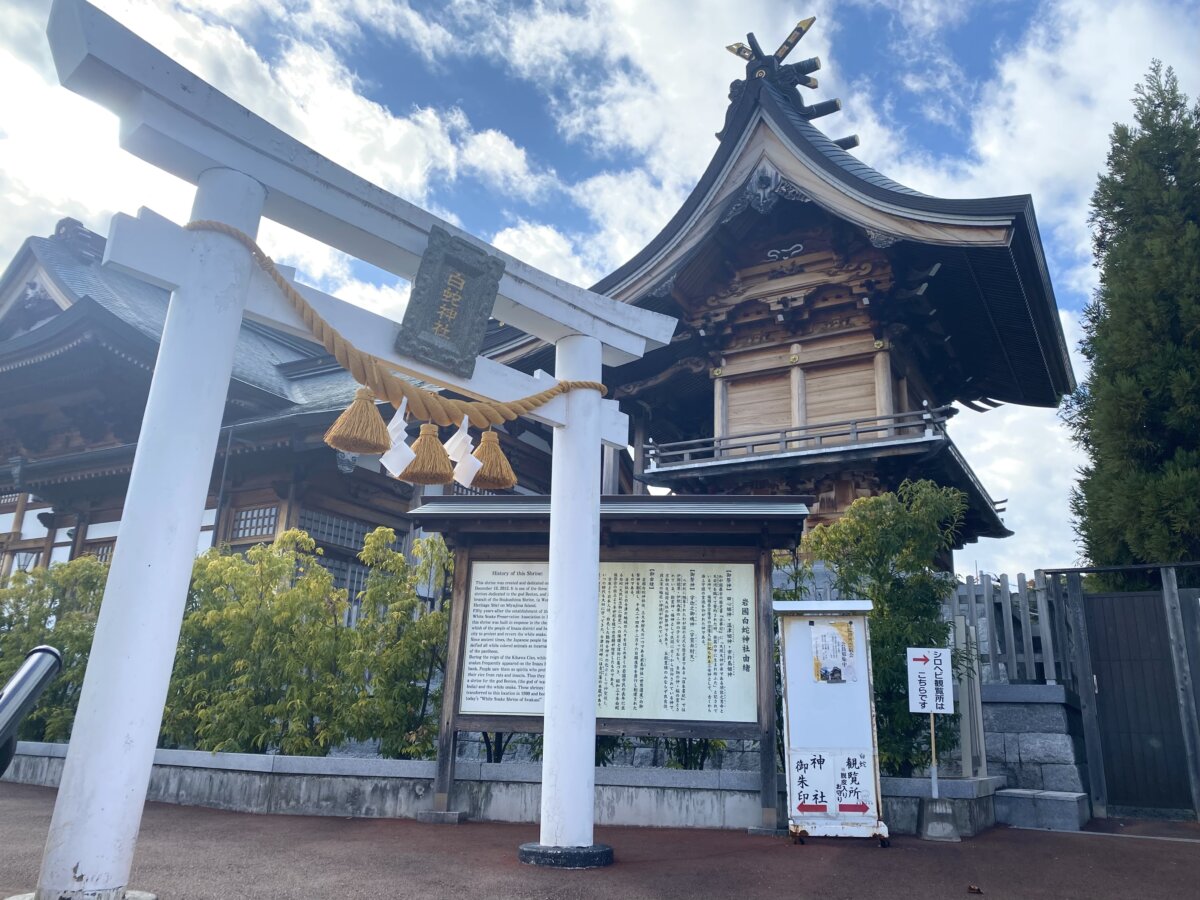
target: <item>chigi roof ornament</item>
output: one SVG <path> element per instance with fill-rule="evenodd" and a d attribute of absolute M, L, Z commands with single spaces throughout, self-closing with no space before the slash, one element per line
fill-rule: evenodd
<path fill-rule="evenodd" d="M 784 64 L 785 59 L 813 25 L 816 17 L 810 17 L 800 21 L 772 56 L 765 54 L 753 33 L 747 33 L 747 45 L 739 42 L 727 46 L 727 50 L 746 61 L 746 80 L 737 80 L 730 85 L 730 112 L 744 92 L 748 82 L 754 79 L 763 79 L 782 90 L 793 100 L 800 115 L 809 121 L 840 110 L 841 102 L 837 99 L 821 101 L 810 106 L 804 103 L 797 88 L 801 86 L 816 90 L 819 81 L 810 74 L 821 69 L 820 57 L 814 57 L 790 64 Z M 859 142 L 856 134 L 833 141 L 845 151 L 857 146 Z M 725 134 L 724 129 L 717 136 L 720 140 Z"/>

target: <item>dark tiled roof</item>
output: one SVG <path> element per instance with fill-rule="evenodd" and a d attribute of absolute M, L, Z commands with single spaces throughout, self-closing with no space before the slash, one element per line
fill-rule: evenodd
<path fill-rule="evenodd" d="M 896 182 L 872 168 L 839 146 L 801 114 L 796 104 L 787 94 L 785 89 L 767 82 L 763 84 L 761 89 L 775 105 L 782 118 L 790 124 L 804 140 L 805 145 L 823 156 L 832 164 L 849 176 L 892 193 L 897 193 L 917 197 L 928 196 Z"/>
<path fill-rule="evenodd" d="M 932 250 L 938 258 L 961 258 L 967 268 L 993 269 L 991 281 L 966 283 L 957 303 L 971 321 L 958 324 L 959 337 L 979 333 L 969 345 L 973 357 L 994 355 L 1003 373 L 974 372 L 980 388 L 986 380 L 992 397 L 1009 402 L 1053 407 L 1075 385 L 1030 196 L 1024 195 L 970 199 L 939 198 L 923 194 L 890 179 L 841 148 L 808 119 L 795 88 L 773 83 L 770 77 L 747 80 L 730 107 L 717 151 L 692 192 L 666 226 L 635 256 L 593 286 L 595 292 L 612 294 L 648 267 L 686 230 L 719 182 L 757 116 L 766 117 L 805 160 L 853 193 L 912 218 L 968 225 L 1001 223 L 1013 229 L 1008 248 L 928 246 L 910 237 L 903 242 L 904 252 L 915 259 Z M 702 240 L 674 262 L 670 271 L 657 272 L 647 294 L 622 298 L 641 306 L 653 302 L 653 291 L 685 269 L 694 259 L 712 251 Z M 1000 266 L 993 265 L 997 256 L 1005 258 Z"/>
<path fill-rule="evenodd" d="M 239 333 L 232 374 L 233 380 L 280 399 L 280 413 L 296 414 L 343 407 L 352 399 L 356 384 L 349 374 L 341 370 L 291 380 L 280 371 L 278 365 L 320 355 L 325 351 L 314 342 L 309 348 L 295 338 L 258 323 L 244 323 Z M 76 252 L 70 240 L 58 238 L 30 238 L 25 244 L 50 278 L 75 300 L 90 298 L 99 306 L 157 343 L 161 338 L 169 297 L 167 291 L 102 265 L 92 254 Z"/>

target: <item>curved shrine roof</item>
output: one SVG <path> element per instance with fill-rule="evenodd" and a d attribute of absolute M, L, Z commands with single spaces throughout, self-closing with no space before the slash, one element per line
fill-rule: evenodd
<path fill-rule="evenodd" d="M 594 285 L 592 289 L 640 305 L 654 304 L 680 273 L 701 256 L 710 255 L 721 227 L 761 199 L 759 209 L 780 199 L 811 201 L 829 213 L 863 229 L 876 247 L 888 247 L 895 258 L 916 269 L 943 262 L 942 276 L 932 285 L 947 296 L 941 304 L 954 329 L 960 356 L 975 366 L 971 390 L 945 400 L 986 398 L 1028 405 L 1054 406 L 1075 384 L 1030 195 L 967 199 L 933 197 L 902 185 L 858 159 L 816 127 L 811 119 L 840 107 L 835 100 L 807 107 L 777 59 L 754 60 L 748 56 L 747 78 L 733 83 L 730 104 L 716 153 L 688 198 L 659 234 L 635 256 Z"/>

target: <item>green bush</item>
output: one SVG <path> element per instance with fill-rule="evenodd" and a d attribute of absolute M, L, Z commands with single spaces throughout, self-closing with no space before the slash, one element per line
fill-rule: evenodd
<path fill-rule="evenodd" d="M 108 570 L 108 566 L 90 555 L 70 562 L 13 574 L 0 588 L 0 687 L 8 681 L 34 646 L 49 644 L 63 653 L 63 668 L 49 685 L 19 731 L 18 737 L 23 740 L 63 742 L 69 738 Z"/>
<path fill-rule="evenodd" d="M 950 624 L 941 616 L 942 603 L 955 592 L 954 574 L 936 569 L 935 560 L 952 549 L 966 509 L 965 494 L 952 488 L 939 487 L 931 481 L 905 482 L 894 492 L 856 500 L 838 521 L 817 527 L 805 537 L 804 548 L 810 557 L 831 566 L 841 596 L 867 598 L 875 604 L 869 620 L 876 719 L 881 770 L 904 777 L 930 762 L 928 718 L 908 713 L 906 647 L 945 647 L 949 644 Z M 958 741 L 957 715 L 937 715 L 937 744 L 942 751 L 954 748 Z"/>
<path fill-rule="evenodd" d="M 415 573 L 403 555 L 392 549 L 396 533 L 381 527 L 367 536 L 360 558 L 370 570 L 354 628 L 344 626 L 350 601 L 319 563 L 314 541 L 301 531 L 287 531 L 271 545 L 259 545 L 240 556 L 211 551 L 197 560 L 163 724 L 163 745 L 230 752 L 277 752 L 296 755 L 324 755 L 347 740 L 380 738 L 382 755 L 407 758 L 429 755 L 437 740 L 437 693 L 446 629 L 445 611 L 421 615 Z M 431 539 L 420 551 L 444 564 L 448 555 L 436 549 L 441 539 Z"/>
<path fill-rule="evenodd" d="M 160 735 L 161 746 L 219 751 L 323 755 L 348 740 L 380 739 L 382 755 L 403 758 L 429 757 L 436 743 L 438 706 L 447 622 L 445 608 L 424 613 L 416 589 L 418 579 L 446 593 L 451 558 L 440 538 L 418 540 L 416 568 L 394 549 L 395 532 L 381 527 L 367 536 L 360 559 L 370 569 L 355 627 L 345 627 L 349 599 L 319 562 L 320 551 L 304 532 L 288 531 L 272 544 L 255 546 L 241 555 L 215 549 L 196 559 Z M 47 642 L 64 652 L 64 669 L 20 730 L 21 739 L 63 741 L 69 738 L 108 568 L 91 556 L 14 576 L 0 590 L 0 683 L 10 677 L 31 647 Z"/>

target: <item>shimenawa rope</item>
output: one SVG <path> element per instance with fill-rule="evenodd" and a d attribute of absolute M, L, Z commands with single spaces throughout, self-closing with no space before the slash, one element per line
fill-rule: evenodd
<path fill-rule="evenodd" d="M 272 261 L 249 235 L 225 223 L 208 220 L 196 220 L 185 225 L 186 230 L 216 232 L 229 236 L 243 244 L 258 264 L 273 280 L 319 342 L 355 380 L 398 409 L 403 399 L 408 398 L 408 409 L 415 418 L 442 426 L 458 426 L 465 414 L 473 426 L 482 429 L 514 420 L 542 406 L 555 397 L 572 390 L 597 390 L 603 395 L 608 391 L 602 383 L 590 381 L 561 381 L 545 391 L 510 401 L 467 401 L 439 396 L 392 374 L 386 361 L 357 349 L 321 317 L 280 273 Z"/>
<path fill-rule="evenodd" d="M 209 220 L 195 220 L 184 226 L 187 230 L 216 232 L 233 238 L 246 248 L 259 266 L 274 282 L 313 335 L 344 369 L 362 386 L 353 402 L 326 434 L 326 442 L 337 448 L 351 452 L 382 453 L 391 447 L 390 436 L 374 405 L 373 397 L 384 399 L 398 409 L 404 400 L 408 400 L 408 409 L 415 418 L 442 426 L 458 426 L 465 415 L 473 426 L 483 429 L 514 420 L 544 405 L 555 397 L 573 390 L 597 390 L 602 396 L 608 392 L 603 383 L 588 381 L 561 381 L 545 391 L 511 401 L 467 401 L 442 397 L 394 375 L 386 361 L 357 349 L 317 313 L 298 291 L 281 275 L 273 262 L 249 235 L 225 223 Z M 513 486 L 515 478 L 495 439 L 489 441 L 487 432 L 474 455 L 485 463 L 482 474 L 495 472 L 493 489 Z M 426 471 L 415 462 L 399 477 L 424 483 L 442 483 L 446 481 L 441 464 Z"/>

